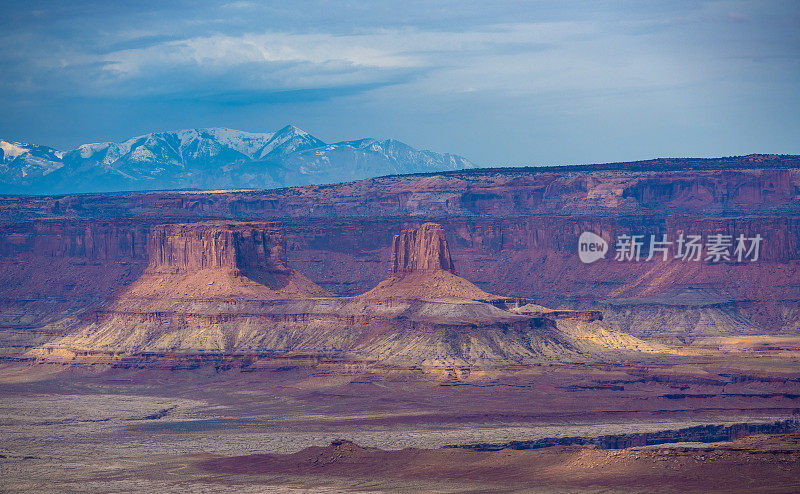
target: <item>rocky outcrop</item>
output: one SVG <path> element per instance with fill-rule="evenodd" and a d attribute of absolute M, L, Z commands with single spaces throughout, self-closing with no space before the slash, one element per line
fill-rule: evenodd
<path fill-rule="evenodd" d="M 46 348 L 49 355 L 54 349 L 67 352 L 77 349 L 85 353 L 129 354 L 146 352 L 223 352 L 244 343 L 232 336 L 244 327 L 251 332 L 256 324 L 275 321 L 264 313 L 264 307 L 275 301 L 300 300 L 331 295 L 285 264 L 285 235 L 280 224 L 257 222 L 204 222 L 188 224 L 158 225 L 152 227 L 148 241 L 148 266 L 134 282 L 115 293 L 112 299 L 97 308 L 84 311 L 70 327 L 71 332 Z"/>
<path fill-rule="evenodd" d="M 143 355 L 186 356 L 206 355 L 259 357 L 264 356 L 334 358 L 403 366 L 499 366 L 594 359 L 627 353 L 660 352 L 635 338 L 609 334 L 593 326 L 572 327 L 541 314 L 534 316 L 506 311 L 499 307 L 505 299 L 488 294 L 454 274 L 442 225 L 428 223 L 395 236 L 394 246 L 409 255 L 393 257 L 395 265 L 406 266 L 370 292 L 359 297 L 333 298 L 295 271 L 285 267 L 282 247 L 284 239 L 280 225 L 257 223 L 208 222 L 153 227 L 149 240 L 149 266 L 138 280 L 101 309 L 84 316 L 85 325 L 70 334 L 31 351 L 31 357 L 71 360 L 128 359 Z M 251 273 L 271 273 L 260 278 Z"/>
<path fill-rule="evenodd" d="M 602 311 L 596 310 L 559 310 L 550 308 L 535 304 L 528 304 L 512 309 L 512 312 L 534 316 L 543 316 L 552 319 L 560 319 L 573 320 L 585 322 L 599 321 L 603 319 Z"/>
<path fill-rule="evenodd" d="M 207 269 L 231 269 L 252 270 L 263 269 L 280 272 L 286 272 L 286 239 L 283 227 L 275 223 L 199 222 L 200 223 L 160 225 L 151 228 L 148 246 L 149 270 L 156 271 L 184 273 Z"/>
<path fill-rule="evenodd" d="M 558 168 L 487 169 L 447 174 L 391 177 L 336 185 L 274 190 L 211 192 L 162 192 L 109 195 L 94 194 L 44 197 L 0 197 L 0 313 L 0 334 L 5 326 L 19 332 L 34 331 L 54 319 L 108 300 L 115 289 L 127 288 L 146 268 L 149 231 L 155 222 L 182 223 L 210 218 L 280 220 L 286 227 L 286 265 L 305 274 L 318 285 L 338 295 L 353 296 L 367 291 L 384 281 L 389 270 L 394 284 L 404 277 L 409 291 L 415 278 L 426 278 L 425 286 L 436 286 L 429 294 L 442 296 L 446 275 L 423 275 L 412 266 L 413 242 L 405 241 L 394 268 L 392 238 L 396 233 L 433 220 L 445 227 L 451 260 L 457 258 L 458 273 L 480 291 L 533 300 L 558 309 L 591 309 L 605 303 L 615 315 L 605 321 L 646 338 L 670 339 L 725 332 L 733 320 L 735 332 L 798 334 L 800 323 L 800 160 L 797 156 L 750 156 L 710 160 L 690 159 Z M 586 230 L 611 238 L 624 234 L 661 235 L 728 233 L 765 236 L 762 256 L 756 263 L 616 262 L 609 259 L 586 266 L 576 256 L 577 238 Z M 717 293 L 715 306 L 688 311 L 675 306 L 670 294 L 687 290 Z M 434 264 L 447 265 L 438 255 Z"/>
<path fill-rule="evenodd" d="M 441 225 L 434 223 L 425 223 L 418 228 L 406 229 L 394 237 L 392 245 L 391 274 L 406 274 L 415 271 L 431 271 L 442 270 L 455 274 L 455 269 L 445 237 L 444 229 Z"/>
<path fill-rule="evenodd" d="M 360 297 L 364 299 L 383 299 L 473 301 L 492 302 L 496 305 L 513 305 L 513 301 L 485 292 L 467 280 L 456 275 L 449 248 L 442 225 L 434 223 L 425 223 L 417 228 L 404 229 L 400 234 L 395 236 L 392 243 L 392 249 L 390 277 L 380 283 L 374 288 Z"/>
<path fill-rule="evenodd" d="M 275 223 L 214 221 L 184 224 L 156 225 L 151 229 L 148 244 L 149 264 L 141 277 L 114 300 L 117 306 L 123 306 L 136 299 L 148 300 L 146 305 L 152 312 L 158 307 L 162 309 L 174 300 L 222 298 L 232 301 L 239 299 L 256 300 L 291 299 L 331 295 L 298 272 L 286 266 L 286 237 L 282 225 Z"/>

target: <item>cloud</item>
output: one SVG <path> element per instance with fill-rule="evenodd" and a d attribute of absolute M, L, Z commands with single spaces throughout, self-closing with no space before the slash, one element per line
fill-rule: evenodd
<path fill-rule="evenodd" d="M 525 53 L 549 48 L 567 38 L 586 35 L 593 29 L 590 25 L 571 23 L 493 25 L 471 32 L 425 30 L 413 28 L 366 30 L 344 34 L 267 31 L 259 33 L 216 34 L 183 38 L 144 28 L 102 35 L 101 43 L 64 43 L 44 38 L 34 43 L 30 33 L 7 34 L 7 44 L 23 47 L 18 51 L 0 52 L 0 68 L 6 68 L 2 83 L 21 91 L 56 91 L 61 94 L 131 97 L 159 94 L 263 91 L 267 93 L 286 91 L 348 87 L 369 88 L 413 80 L 416 76 L 447 67 L 489 63 L 491 58 L 503 53 Z"/>
<path fill-rule="evenodd" d="M 74 78 L 72 86 L 86 93 L 105 95 L 174 93 L 182 90 L 219 89 L 234 91 L 262 90 L 267 92 L 348 86 L 370 87 L 410 79 L 415 75 L 453 66 L 491 65 L 494 57 L 515 53 L 519 55 L 550 49 L 569 39 L 590 35 L 595 28 L 591 24 L 567 23 L 508 24 L 488 26 L 484 29 L 468 32 L 423 30 L 414 28 L 371 30 L 346 34 L 277 32 L 208 35 L 178 39 L 152 31 L 122 33 L 94 53 L 72 46 L 60 47 L 39 56 L 30 56 L 39 72 L 60 72 L 69 79 Z M 69 82 L 61 78 L 60 85 L 70 87 Z M 509 73 L 517 72 L 517 68 L 507 67 Z"/>
<path fill-rule="evenodd" d="M 687 26 L 710 14 L 704 10 L 699 15 L 627 17 L 615 21 L 607 18 L 485 24 L 464 29 L 405 27 L 379 28 L 357 24 L 344 32 L 261 31 L 239 32 L 241 28 L 184 37 L 155 22 L 135 29 L 99 32 L 95 43 L 67 43 L 56 40 L 33 43 L 29 33 L 17 34 L 17 45 L 29 49 L 4 55 L 15 58 L 5 64 L 0 52 L 0 68 L 7 68 L 3 83 L 16 85 L 17 90 L 53 90 L 55 84 L 61 94 L 131 97 L 160 95 L 235 94 L 280 94 L 284 92 L 342 88 L 369 90 L 395 84 L 413 84 L 413 90 L 431 94 L 494 92 L 515 96 L 569 91 L 579 94 L 688 86 L 727 72 L 719 44 L 698 43 L 694 27 L 686 37 Z M 251 5 L 236 3 L 225 8 L 243 9 Z M 15 69 L 26 72 L 15 79 Z M 730 43 L 724 49 L 731 51 L 736 44 Z M 337 90 L 318 94 L 340 94 Z"/>
<path fill-rule="evenodd" d="M 641 131 L 641 125 L 631 123 L 642 114 L 675 133 L 696 120 L 710 129 L 725 127 L 717 116 L 723 110 L 762 103 L 760 128 L 796 129 L 773 118 L 775 111 L 796 115 L 796 88 L 800 70 L 800 8 L 792 2 L 658 0 L 587 3 L 576 0 L 427 1 L 409 0 L 399 10 L 397 2 L 306 0 L 287 2 L 204 2 L 190 5 L 152 0 L 139 2 L 11 0 L 0 19 L 0 102 L 6 110 L 0 128 L 16 130 L 23 119 L 38 133 L 43 115 L 61 115 L 61 122 L 75 122 L 77 114 L 102 134 L 112 120 L 120 129 L 134 126 L 139 133 L 168 120 L 192 127 L 201 118 L 208 125 L 235 125 L 239 114 L 254 122 L 294 120 L 298 112 L 318 121 L 326 118 L 333 136 L 347 125 L 401 137 L 403 132 L 419 132 L 436 149 L 436 135 L 459 133 L 466 124 L 487 133 L 509 126 L 509 114 L 517 115 L 516 128 L 524 129 L 528 122 L 561 122 L 567 141 L 604 129 L 616 118 L 620 129 Z M 469 138 L 458 145 L 473 146 L 483 153 L 532 145 L 515 143 L 494 147 Z M 546 144 L 555 148 L 556 134 Z"/>
<path fill-rule="evenodd" d="M 268 64 L 281 63 L 310 64 L 324 69 L 332 65 L 378 69 L 387 69 L 419 66 L 419 62 L 413 58 L 370 46 L 368 39 L 351 36 L 336 36 L 321 34 L 264 33 L 235 36 L 218 35 L 193 38 L 156 44 L 149 47 L 119 51 L 108 54 L 104 60 L 107 71 L 121 78 L 136 76 L 153 67 L 192 65 L 205 68 L 211 71 L 217 71 L 246 64 Z"/>

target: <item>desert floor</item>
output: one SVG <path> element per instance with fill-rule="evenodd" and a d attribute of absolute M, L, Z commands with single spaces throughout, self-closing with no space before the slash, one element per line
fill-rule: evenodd
<path fill-rule="evenodd" d="M 541 366 L 490 371 L 389 369 L 342 363 L 298 364 L 283 362 L 244 368 L 145 369 L 7 362 L 0 365 L 0 490 L 7 492 L 124 492 L 145 491 L 200 492 L 483 492 L 738 491 L 786 492 L 800 489 L 800 449 L 796 435 L 759 435 L 721 444 L 686 443 L 604 450 L 591 446 L 556 446 L 542 449 L 481 452 L 443 446 L 664 431 L 706 424 L 766 423 L 800 416 L 800 365 L 794 353 L 715 355 L 700 353 L 643 362 Z"/>

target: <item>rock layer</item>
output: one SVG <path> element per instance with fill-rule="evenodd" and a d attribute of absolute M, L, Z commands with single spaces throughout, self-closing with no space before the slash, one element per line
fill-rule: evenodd
<path fill-rule="evenodd" d="M 155 221 L 181 223 L 209 218 L 281 220 L 287 231 L 287 265 L 308 275 L 316 283 L 337 295 L 353 296 L 375 287 L 391 269 L 392 235 L 430 220 L 442 224 L 448 233 L 449 249 L 458 262 L 458 273 L 488 292 L 529 299 L 561 309 L 594 308 L 603 303 L 617 315 L 605 321 L 641 337 L 673 340 L 727 333 L 732 320 L 735 333 L 800 334 L 800 157 L 757 155 L 709 160 L 681 159 L 576 167 L 489 169 L 440 175 L 390 177 L 336 185 L 275 190 L 208 192 L 166 192 L 108 195 L 93 194 L 43 197 L 0 197 L 0 336 L 39 333 L 45 325 L 109 299 L 114 288 L 129 286 L 147 265 L 147 235 Z M 585 266 L 576 256 L 577 239 L 584 230 L 609 238 L 636 234 L 675 237 L 682 232 L 707 236 L 717 233 L 765 237 L 759 262 L 614 262 L 611 258 Z M 714 293 L 715 306 L 704 306 L 691 317 L 677 317 L 674 293 L 685 291 Z"/>
<path fill-rule="evenodd" d="M 305 298 L 331 295 L 297 271 L 286 267 L 286 239 L 284 229 L 280 224 L 259 222 L 216 222 L 158 225 L 151 229 L 148 245 L 149 263 L 142 276 L 114 301 L 116 305 L 124 305 L 137 298 L 148 300 L 151 308 L 168 306 L 171 300 L 190 299 L 227 298 L 229 302 L 244 298 L 256 300 Z"/>
<path fill-rule="evenodd" d="M 392 247 L 391 274 L 408 273 L 415 271 L 430 271 L 443 270 L 455 274 L 455 267 L 451 258 L 449 247 L 446 241 L 443 227 L 435 223 L 425 223 L 418 228 L 406 229 L 394 237 Z"/>
<path fill-rule="evenodd" d="M 153 227 L 149 246 L 150 262 L 142 276 L 109 304 L 84 318 L 87 324 L 68 335 L 31 352 L 32 356 L 58 359 L 133 358 L 137 355 L 160 354 L 176 357 L 189 355 L 315 357 L 339 358 L 405 366 L 519 365 L 524 363 L 569 361 L 664 351 L 627 335 L 621 337 L 575 317 L 552 318 L 510 312 L 499 308 L 511 302 L 487 293 L 452 273 L 452 262 L 442 226 L 428 223 L 417 229 L 408 229 L 395 238 L 394 246 L 413 246 L 400 251 L 411 253 L 389 279 L 363 296 L 344 298 L 325 297 L 324 291 L 293 270 L 284 267 L 281 227 L 269 224 L 216 222 Z M 261 278 L 253 277 L 252 272 L 262 272 Z"/>
<path fill-rule="evenodd" d="M 517 305 L 522 302 L 497 296 L 484 291 L 467 280 L 455 274 L 455 269 L 442 225 L 434 223 L 424 223 L 420 227 L 405 229 L 393 238 L 390 277 L 359 297 L 365 299 L 389 299 L 471 301 L 492 302 L 496 305 Z"/>
<path fill-rule="evenodd" d="M 285 234 L 282 225 L 269 223 L 201 222 L 186 224 L 158 225 L 151 229 L 148 245 L 149 270 L 186 273 L 206 269 L 262 269 L 284 272 L 288 270 L 285 264 L 286 259 Z"/>

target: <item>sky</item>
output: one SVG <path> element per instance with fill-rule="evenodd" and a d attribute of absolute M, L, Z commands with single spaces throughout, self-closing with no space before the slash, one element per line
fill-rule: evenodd
<path fill-rule="evenodd" d="M 356 1 L 298 0 L 274 2 L 69 1 L 4 0 L 0 9 L 0 139 L 48 145 L 65 151 L 87 142 L 118 141 L 150 132 L 202 127 L 223 127 L 266 133 L 292 123 L 329 143 L 366 137 L 399 139 L 415 147 L 459 154 L 482 166 L 548 165 L 610 162 L 663 157 L 709 157 L 763 153 L 800 154 L 800 3 L 796 1 L 567 1 Z"/>

